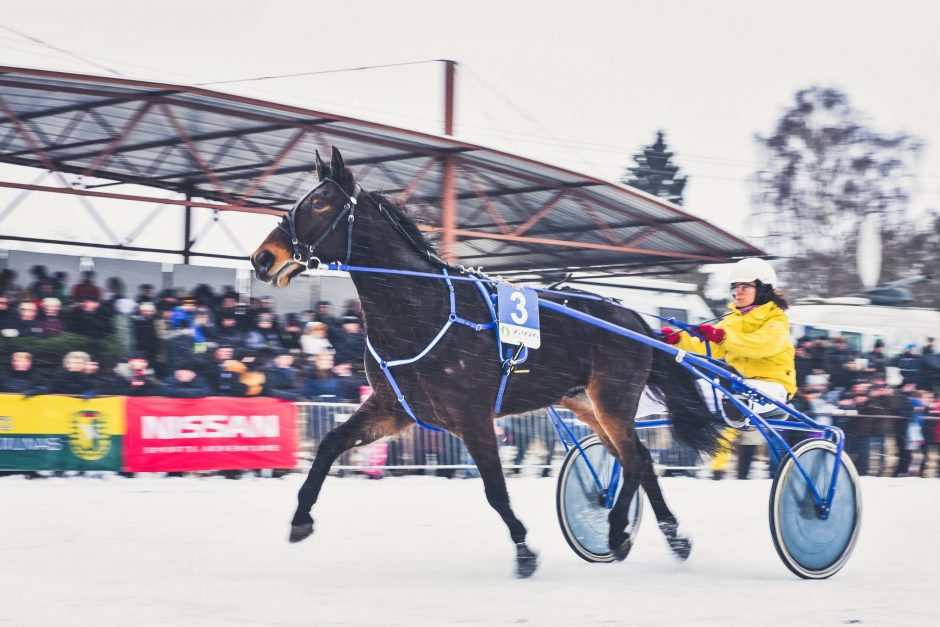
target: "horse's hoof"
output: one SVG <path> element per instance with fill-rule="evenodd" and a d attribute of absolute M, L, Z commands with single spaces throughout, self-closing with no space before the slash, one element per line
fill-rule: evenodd
<path fill-rule="evenodd" d="M 674 539 L 669 540 L 669 545 L 675 557 L 681 561 L 687 560 L 690 554 L 692 546 L 692 543 L 690 538 L 683 536 L 678 536 Z"/>
<path fill-rule="evenodd" d="M 610 538 L 610 551 L 616 561 L 621 562 L 626 559 L 633 547 L 633 538 L 627 533 L 620 533 Z"/>
<path fill-rule="evenodd" d="M 517 561 L 516 578 L 527 578 L 531 576 L 537 568 L 537 554 L 530 550 L 525 543 L 517 543 Z"/>
<path fill-rule="evenodd" d="M 660 528 L 664 535 L 670 548 L 677 559 L 684 561 L 689 557 L 692 546 L 692 542 L 690 538 L 686 536 L 678 534 L 678 523 L 672 522 L 659 523 Z"/>
<path fill-rule="evenodd" d="M 301 541 L 313 534 L 314 529 L 313 522 L 296 525 L 292 525 L 289 540 L 290 543 L 296 543 Z"/>

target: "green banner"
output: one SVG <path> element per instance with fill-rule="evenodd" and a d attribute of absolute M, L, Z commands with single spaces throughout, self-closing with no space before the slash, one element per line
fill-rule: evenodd
<path fill-rule="evenodd" d="M 88 400 L 62 396 L 39 396 L 27 398 L 17 395 L 0 394 L 0 470 L 121 470 L 123 439 L 125 432 L 125 399 L 121 397 L 107 397 Z"/>

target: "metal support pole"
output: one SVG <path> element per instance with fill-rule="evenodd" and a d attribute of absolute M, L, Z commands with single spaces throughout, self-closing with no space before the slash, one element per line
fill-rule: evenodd
<path fill-rule="evenodd" d="M 456 230 L 458 225 L 457 210 L 457 199 L 455 179 L 455 158 L 451 156 L 443 158 L 443 169 L 441 225 L 442 231 L 442 253 L 445 260 L 452 263 L 457 261 L 454 251 L 457 239 Z M 444 129 L 444 134 L 449 136 L 453 134 L 455 77 L 456 61 L 445 60 Z"/>
<path fill-rule="evenodd" d="M 441 217 L 442 239 L 442 255 L 445 260 L 451 263 L 457 262 L 454 250 L 457 239 L 456 231 L 458 223 L 457 216 L 457 200 L 455 180 L 455 159 L 451 157 L 444 157 L 443 163 L 442 206 Z"/>
<path fill-rule="evenodd" d="M 444 60 L 445 72 L 444 117 L 444 134 L 448 136 L 453 136 L 454 108 L 454 100 L 456 61 Z"/>
<path fill-rule="evenodd" d="M 185 266 L 190 264 L 191 245 L 192 216 L 192 206 L 186 205 L 184 211 L 184 231 L 183 254 L 183 259 Z M 188 202 L 192 200 L 191 192 L 186 192 L 186 201 Z"/>

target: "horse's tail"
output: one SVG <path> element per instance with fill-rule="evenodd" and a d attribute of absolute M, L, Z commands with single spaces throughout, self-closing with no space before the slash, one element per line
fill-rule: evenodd
<path fill-rule="evenodd" d="M 718 452 L 721 429 L 705 401 L 695 375 L 675 361 L 674 357 L 664 351 L 653 349 L 653 363 L 648 385 L 654 396 L 666 405 L 675 437 L 680 441 L 697 451 L 712 454 Z"/>

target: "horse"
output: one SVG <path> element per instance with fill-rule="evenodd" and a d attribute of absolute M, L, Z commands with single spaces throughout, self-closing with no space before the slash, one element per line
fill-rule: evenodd
<path fill-rule="evenodd" d="M 494 408 L 504 369 L 495 332 L 466 324 L 452 324 L 442 332 L 455 312 L 466 321 L 492 321 L 492 310 L 475 282 L 443 279 L 474 272 L 445 263 L 400 206 L 378 193 L 363 191 L 335 146 L 328 164 L 315 154 L 317 183 L 265 238 L 250 258 L 256 278 L 277 287 L 286 287 L 294 277 L 323 259 L 342 260 L 350 267 L 395 269 L 413 274 L 383 273 L 350 270 L 362 307 L 369 347 L 365 354 L 365 371 L 374 392 L 351 417 L 324 437 L 299 493 L 288 541 L 297 543 L 314 533 L 312 511 L 332 463 L 345 451 L 421 424 L 452 433 L 463 440 L 480 473 L 488 503 L 504 521 L 516 551 L 516 577 L 528 577 L 537 569 L 537 554 L 526 545 L 526 528 L 511 509 L 493 419 L 556 405 L 566 407 L 594 429 L 606 447 L 622 464 L 622 488 L 608 516 L 610 547 L 616 560 L 625 559 L 634 542 L 625 528 L 629 523 L 629 505 L 640 484 L 647 493 L 661 530 L 676 558 L 687 559 L 692 543 L 665 502 L 649 452 L 636 435 L 633 420 L 645 386 L 667 406 L 676 437 L 698 451 L 714 452 L 719 442 L 718 430 L 693 375 L 664 353 L 547 309 L 540 312 L 541 348 L 529 351 L 526 374 L 514 374 L 506 385 L 499 412 Z M 541 297 L 649 336 L 655 335 L 639 314 L 609 301 L 575 299 L 548 291 Z M 387 361 L 410 358 L 433 346 L 421 359 L 397 367 L 392 381 L 383 369 Z M 421 274 L 439 275 L 439 281 Z"/>

